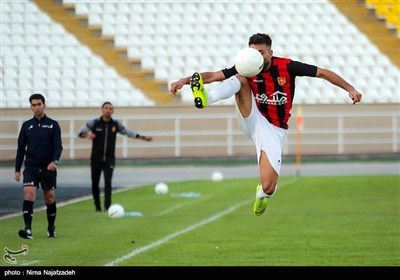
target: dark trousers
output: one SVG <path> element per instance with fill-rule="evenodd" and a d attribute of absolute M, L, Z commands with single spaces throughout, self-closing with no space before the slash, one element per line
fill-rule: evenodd
<path fill-rule="evenodd" d="M 100 180 L 101 173 L 103 170 L 104 178 L 104 207 L 106 211 L 111 204 L 112 188 L 112 179 L 114 168 L 115 160 L 108 160 L 104 162 L 91 161 L 91 169 L 92 189 L 92 193 L 96 210 L 100 210 L 101 209 L 99 184 Z"/>

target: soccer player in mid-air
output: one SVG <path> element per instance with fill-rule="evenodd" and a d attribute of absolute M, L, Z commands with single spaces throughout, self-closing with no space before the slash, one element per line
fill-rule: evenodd
<path fill-rule="evenodd" d="M 260 181 L 256 188 L 256 196 L 253 208 L 254 215 L 258 216 L 264 213 L 267 206 L 267 199 L 275 195 L 282 160 L 281 155 L 295 92 L 295 77 L 304 76 L 322 78 L 347 91 L 353 105 L 361 101 L 362 94 L 340 76 L 333 71 L 290 59 L 273 56 L 272 41 L 269 35 L 261 33 L 256 33 L 249 38 L 249 47 L 254 48 L 260 52 L 264 60 L 263 70 L 256 76 L 246 78 L 237 73 L 235 66 L 218 71 L 210 72 L 195 73 L 190 77 L 186 77 L 172 83 L 170 90 L 174 94 L 186 84 L 190 84 L 194 97 L 196 108 L 204 108 L 220 100 L 235 96 L 236 109 L 240 128 L 245 135 L 254 141 L 260 175 Z M 211 83 L 217 81 L 223 81 L 208 92 L 204 88 L 204 83 Z"/>

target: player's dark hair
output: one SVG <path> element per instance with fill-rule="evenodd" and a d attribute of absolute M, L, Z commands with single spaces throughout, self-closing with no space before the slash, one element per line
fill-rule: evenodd
<path fill-rule="evenodd" d="M 32 94 L 29 98 L 29 101 L 31 104 L 32 100 L 36 99 L 40 99 L 44 105 L 45 103 L 45 99 L 43 95 L 38 93 L 36 93 Z"/>
<path fill-rule="evenodd" d="M 111 105 L 112 107 L 112 103 L 108 101 L 107 101 L 102 104 L 102 108 L 104 108 L 105 105 Z"/>
<path fill-rule="evenodd" d="M 257 34 L 253 34 L 249 39 L 249 45 L 254 44 L 264 44 L 270 47 L 272 46 L 272 41 L 271 37 L 267 34 L 261 33 L 255 33 Z"/>

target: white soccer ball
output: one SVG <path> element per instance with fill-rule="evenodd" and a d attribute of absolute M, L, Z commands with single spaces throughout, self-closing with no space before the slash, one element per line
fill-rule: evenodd
<path fill-rule="evenodd" d="M 211 177 L 212 181 L 217 182 L 223 181 L 224 177 L 222 173 L 223 172 L 217 171 L 215 171 L 213 172 Z"/>
<path fill-rule="evenodd" d="M 236 69 L 239 74 L 245 77 L 251 77 L 257 75 L 262 71 L 264 64 L 264 60 L 260 52 L 257 50 L 253 48 L 248 47 L 242 49 L 238 51 L 235 57 L 234 63 Z"/>
<path fill-rule="evenodd" d="M 125 213 L 123 206 L 119 204 L 112 204 L 108 209 L 108 216 L 112 218 L 121 218 Z"/>
<path fill-rule="evenodd" d="M 164 195 L 167 194 L 169 189 L 167 184 L 163 182 L 159 182 L 161 183 L 157 183 L 155 187 L 155 192 L 160 195 Z"/>

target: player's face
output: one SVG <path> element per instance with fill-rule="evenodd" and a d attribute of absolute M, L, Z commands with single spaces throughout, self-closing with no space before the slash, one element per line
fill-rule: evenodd
<path fill-rule="evenodd" d="M 113 113 L 113 106 L 110 104 L 106 104 L 102 109 L 103 116 L 107 118 L 110 118 Z"/>
<path fill-rule="evenodd" d="M 264 44 L 252 44 L 248 46 L 259 51 L 263 57 L 264 61 L 264 64 L 263 71 L 269 69 L 271 62 L 271 57 L 272 59 L 273 52 L 270 47 Z"/>
<path fill-rule="evenodd" d="M 31 106 L 32 112 L 33 112 L 35 117 L 40 118 L 44 115 L 44 113 L 45 103 L 44 105 L 41 99 L 32 99 L 31 102 Z"/>

